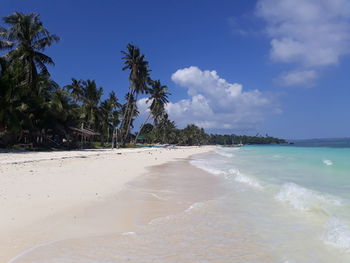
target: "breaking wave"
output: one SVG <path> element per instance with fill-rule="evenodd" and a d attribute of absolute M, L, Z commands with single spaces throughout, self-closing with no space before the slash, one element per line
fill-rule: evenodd
<path fill-rule="evenodd" d="M 334 163 L 330 160 L 326 160 L 328 159 L 324 160 L 323 159 L 323 163 L 328 166 L 334 165 L 332 164 Z"/>
<path fill-rule="evenodd" d="M 339 206 L 341 205 L 341 201 L 327 196 L 317 192 L 310 189 L 305 188 L 294 183 L 287 183 L 282 185 L 281 189 L 275 197 L 277 200 L 285 202 L 289 204 L 294 208 L 298 210 L 305 211 L 316 209 L 322 209 L 326 205 L 332 205 Z"/>
<path fill-rule="evenodd" d="M 194 203 L 188 207 L 185 211 L 186 212 L 191 212 L 189 211 L 194 210 L 202 208 L 205 204 L 204 202 L 197 202 L 195 203 Z"/>
<path fill-rule="evenodd" d="M 231 153 L 223 151 L 217 150 L 216 153 L 224 157 L 231 158 L 235 156 L 233 153 Z"/>
<path fill-rule="evenodd" d="M 336 217 L 332 217 L 326 225 L 327 231 L 323 238 L 323 241 L 327 244 L 342 250 L 345 252 L 350 252 L 350 230 L 348 226 L 342 221 Z"/>
<path fill-rule="evenodd" d="M 258 180 L 251 177 L 243 174 L 237 169 L 230 169 L 226 170 L 217 168 L 210 165 L 207 161 L 195 160 L 196 161 L 191 161 L 191 164 L 214 175 L 222 175 L 227 179 L 233 180 L 237 182 L 242 183 L 254 188 L 261 189 L 264 187 L 258 182 Z"/>
<path fill-rule="evenodd" d="M 212 174 L 216 175 L 220 175 L 225 174 L 225 171 L 224 171 L 220 169 L 215 168 L 208 164 L 208 162 L 204 160 L 192 160 L 190 163 L 194 166 Z"/>

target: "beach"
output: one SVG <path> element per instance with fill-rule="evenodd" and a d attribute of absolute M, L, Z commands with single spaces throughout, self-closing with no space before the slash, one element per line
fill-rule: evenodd
<path fill-rule="evenodd" d="M 8 155 L 7 164 L 1 164 L 1 234 L 1 262 L 10 263 L 158 263 L 197 262 L 238 263 L 242 262 L 263 263 L 306 263 L 310 262 L 327 263 L 331 262 L 346 263 L 350 261 L 350 227 L 349 162 L 350 148 L 339 148 L 336 143 L 334 147 L 275 146 L 217 147 L 181 147 L 174 149 L 134 149 L 48 153 L 30 153 L 26 158 L 22 155 Z"/>
<path fill-rule="evenodd" d="M 118 212 L 118 208 L 126 210 L 131 204 L 123 201 L 129 199 L 121 194 L 127 183 L 147 173 L 150 167 L 157 166 L 176 160 L 184 160 L 192 155 L 211 151 L 214 147 L 195 147 L 157 148 L 106 150 L 95 150 L 56 152 L 36 152 L 0 153 L 0 233 L 0 262 L 7 262 L 21 253 L 38 245 L 56 241 L 88 236 L 96 236 L 110 233 L 131 231 L 139 222 L 135 222 L 132 217 L 133 212 L 125 213 L 125 217 Z M 138 213 L 146 216 L 139 221 L 146 222 L 158 214 Z"/>

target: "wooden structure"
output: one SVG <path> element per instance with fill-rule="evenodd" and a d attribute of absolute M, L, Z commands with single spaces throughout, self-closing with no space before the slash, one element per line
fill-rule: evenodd
<path fill-rule="evenodd" d="M 96 136 L 100 136 L 101 134 L 98 132 L 94 131 L 90 129 L 85 128 L 81 128 L 69 127 L 70 132 L 71 130 L 71 135 L 73 135 L 73 137 L 78 137 L 78 141 L 80 141 L 82 148 L 87 142 L 91 142 L 94 137 Z"/>

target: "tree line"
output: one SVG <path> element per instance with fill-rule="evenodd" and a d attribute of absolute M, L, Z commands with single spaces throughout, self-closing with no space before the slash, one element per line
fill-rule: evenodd
<path fill-rule="evenodd" d="M 137 142 L 152 143 L 166 143 L 186 145 L 215 144 L 227 144 L 231 142 L 223 135 L 207 135 L 203 129 L 191 124 L 183 129 L 178 129 L 175 123 L 169 119 L 165 107 L 169 100 L 170 94 L 166 85 L 162 84 L 160 80 L 151 78 L 149 63 L 138 47 L 129 43 L 122 52 L 123 70 L 128 72 L 129 86 L 127 94 L 120 100 L 114 91 L 104 95 L 104 89 L 98 86 L 95 80 L 72 78 L 71 82 L 61 87 L 52 79 L 47 66 L 54 65 L 54 60 L 44 53 L 46 49 L 60 40 L 58 36 L 49 32 L 44 26 L 38 14 L 31 13 L 27 14 L 17 12 L 3 18 L 4 27 L 0 26 L 0 50 L 4 53 L 0 58 L 0 146 L 5 147 L 12 146 L 16 144 L 30 144 L 35 146 L 54 147 L 79 147 L 86 143 L 86 137 L 90 137 L 88 143 L 99 141 L 101 145 L 109 145 L 114 137 L 122 146 Z M 139 132 L 133 133 L 135 120 L 140 114 L 137 104 L 139 96 L 147 96 L 147 116 L 139 128 Z M 249 137 L 242 137 L 240 141 L 244 143 L 250 142 L 281 143 L 276 139 L 253 139 Z"/>

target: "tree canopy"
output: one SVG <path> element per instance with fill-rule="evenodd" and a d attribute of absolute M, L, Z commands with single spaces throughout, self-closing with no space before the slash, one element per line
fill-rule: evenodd
<path fill-rule="evenodd" d="M 129 44 L 121 52 L 122 71 L 127 71 L 129 83 L 128 92 L 119 99 L 115 90 L 108 93 L 92 79 L 83 80 L 78 78 L 72 78 L 71 82 L 61 87 L 54 81 L 49 72 L 49 67 L 55 65 L 54 59 L 45 54 L 46 49 L 59 42 L 59 37 L 49 32 L 45 27 L 38 14 L 31 13 L 27 14 L 17 12 L 3 18 L 4 27 L 0 26 L 0 50 L 2 54 L 0 58 L 0 147 L 11 147 L 15 145 L 30 145 L 40 148 L 54 147 L 71 148 L 96 146 L 97 140 L 101 146 L 108 146 L 113 142 L 119 142 L 122 147 L 132 142 L 137 144 L 141 138 L 143 143 L 155 144 L 153 143 L 188 145 L 217 144 L 227 145 L 240 143 L 247 144 L 252 143 L 256 144 L 285 143 L 282 140 L 268 136 L 245 136 L 208 134 L 201 128 L 192 123 L 181 129 L 177 128 L 175 122 L 169 119 L 166 109 L 170 94 L 169 88 L 159 80 L 152 79 L 150 65 L 140 48 L 133 44 Z M 139 96 L 146 97 L 147 107 L 146 112 L 140 112 L 138 105 Z M 146 117 L 140 127 L 135 127 L 135 121 L 141 113 Z"/>

